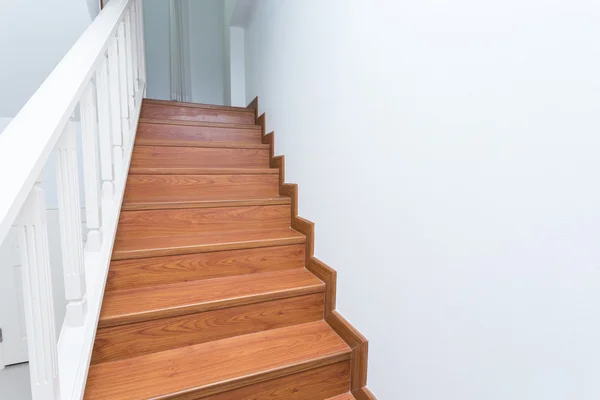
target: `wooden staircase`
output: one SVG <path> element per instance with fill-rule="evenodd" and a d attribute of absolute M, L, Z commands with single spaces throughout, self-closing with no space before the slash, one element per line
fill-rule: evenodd
<path fill-rule="evenodd" d="M 297 185 L 284 184 L 283 157 L 273 157 L 273 133 L 264 135 L 264 114 L 257 119 L 257 101 L 244 108 L 144 100 L 136 139 L 87 382 L 85 399 L 149 399 L 264 400 L 375 399 L 366 387 L 367 341 L 335 311 L 335 271 L 313 257 L 313 224 L 297 216 Z"/>

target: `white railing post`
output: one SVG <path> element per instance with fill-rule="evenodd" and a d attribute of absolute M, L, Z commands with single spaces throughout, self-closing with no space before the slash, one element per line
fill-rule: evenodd
<path fill-rule="evenodd" d="M 140 71 L 139 76 L 142 82 L 146 82 L 146 70 L 145 47 L 145 37 L 144 33 L 143 12 L 143 5 L 142 0 L 136 0 L 137 6 L 138 33 L 139 43 L 139 67 Z"/>
<path fill-rule="evenodd" d="M 125 36 L 126 34 L 125 43 L 125 50 L 127 69 L 127 80 L 128 108 L 128 112 L 130 117 L 129 122 L 131 125 L 131 117 L 135 108 L 135 90 L 134 67 L 134 62 L 132 30 L 131 22 L 133 10 L 131 6 L 127 12 L 124 20 Z"/>
<path fill-rule="evenodd" d="M 115 180 L 117 183 L 120 181 L 124 167 L 123 154 L 122 116 L 121 115 L 121 94 L 119 70 L 118 51 L 117 38 L 115 37 L 109 45 L 108 58 L 109 88 L 109 92 L 111 119 L 114 162 L 114 168 Z"/>
<path fill-rule="evenodd" d="M 138 12 L 137 1 L 133 1 L 131 7 L 130 19 L 131 23 L 130 33 L 132 42 L 133 75 L 134 87 L 133 94 L 134 92 L 134 98 L 137 94 L 139 87 L 139 69 L 138 65 L 139 51 L 138 28 L 138 21 L 137 14 Z"/>
<path fill-rule="evenodd" d="M 38 179 L 31 191 L 20 212 L 17 222 L 19 234 L 19 246 L 22 269 L 22 276 L 24 308 L 28 346 L 29 364 L 32 395 L 33 400 L 59 400 L 59 387 L 56 330 L 55 323 L 48 239 L 45 195 Z"/>
<path fill-rule="evenodd" d="M 96 98 L 94 88 L 90 81 L 80 102 L 81 128 L 82 134 L 83 166 L 85 198 L 86 219 L 87 233 L 86 250 L 93 252 L 101 251 L 102 237 L 100 229 L 101 218 L 100 203 L 100 186 L 98 166 L 98 127 L 96 103 Z"/>
<path fill-rule="evenodd" d="M 66 323 L 71 326 L 82 326 L 87 309 L 83 250 L 83 244 L 80 203 L 79 198 L 79 183 L 77 170 L 76 139 L 74 122 L 69 121 L 57 144 L 57 181 L 62 257 L 66 298 L 68 302 L 66 309 Z"/>
<path fill-rule="evenodd" d="M 121 109 L 123 145 L 124 149 L 128 149 L 130 138 L 130 126 L 129 103 L 128 96 L 129 86 L 127 68 L 127 56 L 125 30 L 125 17 L 119 24 L 117 37 L 118 55 L 118 65 L 120 84 L 119 88 Z"/>
<path fill-rule="evenodd" d="M 101 202 L 102 206 L 102 224 L 105 228 L 109 222 L 109 220 L 114 194 L 114 189 L 113 156 L 110 105 L 110 90 L 108 76 L 108 64 L 107 57 L 105 54 L 99 65 L 96 75 L 97 94 L 100 152 L 100 164 L 102 183 L 102 198 Z"/>

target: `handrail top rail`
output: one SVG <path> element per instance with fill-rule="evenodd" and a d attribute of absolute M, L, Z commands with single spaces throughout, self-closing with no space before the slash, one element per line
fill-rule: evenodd
<path fill-rule="evenodd" d="M 106 51 L 110 40 L 115 35 L 119 22 L 131 0 L 113 0 L 108 3 L 15 117 L 0 136 L 0 243 L 5 239 L 31 189 L 40 175 L 63 130 L 76 107 L 95 71 L 97 64 Z"/>

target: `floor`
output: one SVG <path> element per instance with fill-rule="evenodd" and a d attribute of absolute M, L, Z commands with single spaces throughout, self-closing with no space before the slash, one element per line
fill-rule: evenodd
<path fill-rule="evenodd" d="M 27 362 L 20 364 L 9 366 L 0 371 L 0 400 L 31 400 L 30 382 L 29 375 L 29 367 Z"/>

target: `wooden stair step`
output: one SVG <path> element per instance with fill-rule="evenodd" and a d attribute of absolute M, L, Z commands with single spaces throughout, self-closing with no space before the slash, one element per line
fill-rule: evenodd
<path fill-rule="evenodd" d="M 152 202 L 128 202 L 123 204 L 122 209 L 124 211 L 147 210 L 170 209 L 203 208 L 226 207 L 257 206 L 288 205 L 292 203 L 290 197 L 280 196 L 272 198 L 256 198 L 238 199 L 216 200 L 188 201 L 174 201 Z"/>
<path fill-rule="evenodd" d="M 324 292 L 325 284 L 304 268 L 296 268 L 287 270 L 211 279 L 116 291 L 107 292 L 104 298 L 98 328 L 114 326 L 224 308 Z"/>
<path fill-rule="evenodd" d="M 254 110 L 246 107 L 233 106 L 219 105 L 207 104 L 203 103 L 181 102 L 169 100 L 151 99 L 143 99 L 144 103 L 162 105 L 166 105 L 184 107 L 200 108 L 211 109 L 223 110 L 245 112 L 250 113 L 254 113 Z"/>
<path fill-rule="evenodd" d="M 181 347 L 198 344 L 235 336 L 322 320 L 324 311 L 325 293 L 312 294 L 264 302 L 171 317 L 98 329 L 92 357 L 92 364 L 114 361 Z"/>
<path fill-rule="evenodd" d="M 343 394 L 328 398 L 325 400 L 355 400 L 355 397 L 349 392 Z"/>
<path fill-rule="evenodd" d="M 206 202 L 247 201 L 253 199 L 282 199 L 279 195 L 279 177 L 275 175 L 130 175 L 128 178 L 123 203 L 126 210 L 130 203 Z"/>
<path fill-rule="evenodd" d="M 305 236 L 290 228 L 284 229 L 271 229 L 224 232 L 217 234 L 213 232 L 203 233 L 197 233 L 192 235 L 172 236 L 144 237 L 139 238 L 131 237 L 117 237 L 113 249 L 112 260 L 118 260 L 188 254 L 218 251 L 288 245 L 305 243 Z"/>
<path fill-rule="evenodd" d="M 150 175 L 154 174 L 169 175 L 244 175 L 256 175 L 260 174 L 275 175 L 279 174 L 279 168 L 233 168 L 187 167 L 131 167 L 129 171 L 129 175 L 142 174 Z"/>
<path fill-rule="evenodd" d="M 89 371 L 85 399 L 90 400 L 98 399 L 127 400 L 154 398 L 199 398 L 213 395 L 255 384 L 262 384 L 266 381 L 346 361 L 351 358 L 351 349 L 323 320 L 304 324 L 229 338 L 107 363 L 92 365 Z"/>
<path fill-rule="evenodd" d="M 124 290 L 140 287 L 161 285 L 198 280 L 250 274 L 304 267 L 305 263 L 305 247 L 302 243 L 296 245 L 234 250 L 139 259 L 112 261 L 110 267 L 105 291 Z"/>
<path fill-rule="evenodd" d="M 117 240 L 159 236 L 180 235 L 191 235 L 201 232 L 205 233 L 257 229 L 282 229 L 290 227 L 291 213 L 291 207 L 287 205 L 270 205 L 268 206 L 215 207 L 207 208 L 167 209 L 128 211 L 122 211 L 119 218 L 119 224 L 116 236 Z"/>
<path fill-rule="evenodd" d="M 201 142 L 205 143 L 218 142 L 230 142 L 256 144 L 261 144 L 262 131 L 260 126 L 252 125 L 193 122 L 166 120 L 146 119 L 142 118 L 138 127 L 136 138 L 136 144 L 151 141 L 176 142 Z"/>
<path fill-rule="evenodd" d="M 199 147 L 142 146 L 143 145 L 136 145 L 132 154 L 131 165 L 132 168 L 147 168 L 158 167 L 165 168 L 169 167 L 176 168 L 269 168 L 269 149 L 227 148 Z"/>
<path fill-rule="evenodd" d="M 246 149 L 256 149 L 269 150 L 270 148 L 269 144 L 258 143 L 236 142 L 201 141 L 195 140 L 177 140 L 155 139 L 136 138 L 136 145 L 139 146 L 186 147 L 209 148 L 223 148 Z"/>
<path fill-rule="evenodd" d="M 142 104 L 141 115 L 142 118 L 166 119 L 194 121 L 216 122 L 242 124 L 255 124 L 255 119 L 254 110 L 245 110 L 214 108 L 191 107 L 169 104 L 158 104 L 146 101 Z"/>

